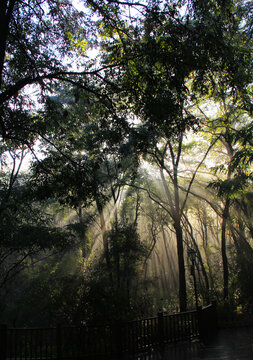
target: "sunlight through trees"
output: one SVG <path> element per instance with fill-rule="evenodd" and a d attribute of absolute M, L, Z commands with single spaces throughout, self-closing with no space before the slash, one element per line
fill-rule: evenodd
<path fill-rule="evenodd" d="M 0 8 L 0 225 L 1 232 L 0 253 L 0 277 L 1 321 L 15 326 L 46 326 L 58 323 L 79 324 L 136 318 L 155 314 L 161 309 L 168 312 L 185 311 L 195 306 L 191 262 L 186 254 L 192 248 L 196 255 L 195 265 L 198 303 L 204 305 L 215 299 L 223 311 L 253 311 L 253 291 L 251 278 L 253 259 L 252 120 L 252 4 L 248 1 L 116 1 L 84 0 L 74 6 L 67 0 L 35 0 L 29 1 L 5 0 Z M 22 166 L 27 156 L 32 160 L 26 167 Z"/>

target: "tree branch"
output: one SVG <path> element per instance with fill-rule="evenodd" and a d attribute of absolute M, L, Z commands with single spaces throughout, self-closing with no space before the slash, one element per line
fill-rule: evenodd
<path fill-rule="evenodd" d="M 194 180 L 201 165 L 202 165 L 211 149 L 214 145 L 219 139 L 221 137 L 217 137 L 210 145 L 206 151 L 202 159 L 199 163 L 194 172 L 187 189 L 186 191 L 186 195 L 183 203 L 181 207 L 180 213 L 181 215 L 182 216 L 189 194 L 191 188 Z"/>

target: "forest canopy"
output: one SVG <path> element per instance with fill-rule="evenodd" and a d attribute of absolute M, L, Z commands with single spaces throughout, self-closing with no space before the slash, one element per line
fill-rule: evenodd
<path fill-rule="evenodd" d="M 245 312 L 253 310 L 253 290 L 251 278 L 253 260 L 252 113 L 252 32 L 253 6 L 251 2 L 226 0 L 202 1 L 187 0 L 145 1 L 88 0 L 76 2 L 68 0 L 3 0 L 0 9 L 0 257 L 1 323 L 23 326 L 53 325 L 57 323 L 78 324 L 136 318 L 155 314 L 160 308 L 167 312 L 184 311 L 195 306 L 193 276 L 196 272 L 197 302 L 204 305 L 215 299 L 221 308 Z M 188 252 L 196 255 L 192 264 Z"/>

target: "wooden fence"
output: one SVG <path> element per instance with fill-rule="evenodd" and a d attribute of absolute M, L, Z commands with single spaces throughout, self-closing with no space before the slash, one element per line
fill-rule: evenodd
<path fill-rule="evenodd" d="M 60 325 L 55 328 L 16 328 L 12 329 L 8 328 L 4 325 L 1 326 L 0 347 L 0 360 L 28 360 L 56 359 L 60 360 L 75 359 L 110 358 L 118 354 L 143 352 L 158 346 L 162 346 L 168 343 L 191 339 L 213 329 L 215 325 L 214 321 L 215 317 L 215 309 L 214 304 L 197 311 L 192 311 L 170 315 L 165 315 L 161 313 L 156 317 L 128 322 L 116 322 L 110 325 L 100 326 L 65 327 Z"/>

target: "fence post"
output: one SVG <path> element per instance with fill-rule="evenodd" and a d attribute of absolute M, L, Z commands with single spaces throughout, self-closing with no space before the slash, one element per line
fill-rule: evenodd
<path fill-rule="evenodd" d="M 205 336 L 206 330 L 207 321 L 206 320 L 204 310 L 201 306 L 198 306 L 197 309 L 197 313 L 198 327 L 199 335 L 201 338 Z"/>
<path fill-rule="evenodd" d="M 216 303 L 212 301 L 212 304 L 204 308 L 200 309 L 199 307 L 198 312 L 199 332 L 201 337 L 208 337 L 215 333 L 215 332 L 217 328 L 217 320 L 216 307 Z"/>
<path fill-rule="evenodd" d="M 212 331 L 215 332 L 217 330 L 218 326 L 217 311 L 217 304 L 216 300 L 214 300 L 210 303 L 212 303 Z"/>
<path fill-rule="evenodd" d="M 7 325 L 1 324 L 0 327 L 0 360 L 6 360 L 7 358 Z"/>
<path fill-rule="evenodd" d="M 113 352 L 117 354 L 115 355 L 118 355 L 122 353 L 122 321 L 120 320 L 116 320 L 113 325 L 113 338 L 114 346 Z"/>
<path fill-rule="evenodd" d="M 161 311 L 159 312 L 158 313 L 158 338 L 159 346 L 163 346 L 164 344 L 164 339 L 165 341 L 164 337 L 165 333 L 164 335 L 164 319 L 163 312 Z"/>
<path fill-rule="evenodd" d="M 56 329 L 56 339 L 57 355 L 57 360 L 61 360 L 62 358 L 62 326 L 59 324 L 57 324 Z"/>

